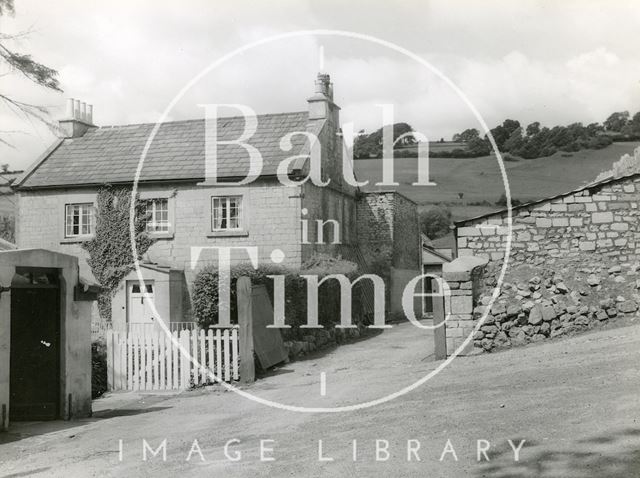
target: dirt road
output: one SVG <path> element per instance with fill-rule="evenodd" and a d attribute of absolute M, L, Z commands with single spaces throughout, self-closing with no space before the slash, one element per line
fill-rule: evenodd
<path fill-rule="evenodd" d="M 629 326 L 490 355 L 456 360 L 422 387 L 388 403 L 357 411 L 328 414 L 295 413 L 268 407 L 219 389 L 188 392 L 177 396 L 121 394 L 96 401 L 97 418 L 81 422 L 17 425 L 10 434 L 0 435 L 0 476 L 84 477 L 89 476 L 297 476 L 562 477 L 640 477 L 640 427 L 637 422 L 640 410 L 640 326 Z M 431 337 L 405 324 L 364 341 L 342 347 L 326 355 L 292 364 L 246 389 L 261 397 L 294 405 L 333 407 L 374 399 L 405 386 L 439 365 L 431 360 Z M 166 439 L 166 462 L 147 451 L 147 462 L 143 458 L 143 439 L 155 450 Z M 326 375 L 326 394 L 321 396 L 320 373 Z M 513 448 L 520 446 L 519 461 L 515 462 Z M 318 460 L 321 439 L 323 461 Z M 118 440 L 123 439 L 121 460 Z"/>

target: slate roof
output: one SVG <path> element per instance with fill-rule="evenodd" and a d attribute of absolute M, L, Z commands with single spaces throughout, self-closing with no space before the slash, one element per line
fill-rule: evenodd
<path fill-rule="evenodd" d="M 19 189 L 129 182 L 133 181 L 143 149 L 156 123 L 91 128 L 80 138 L 65 139 L 52 146 L 32 169 L 28 170 L 16 183 Z M 141 171 L 140 181 L 203 180 L 205 175 L 205 119 L 169 122 L 161 124 L 151 144 Z M 293 147 L 290 151 L 282 151 L 279 146 L 281 138 L 290 132 L 307 130 L 308 112 L 289 113 L 257 115 L 257 132 L 246 142 L 258 149 L 264 159 L 262 175 L 275 175 L 278 164 L 286 158 L 302 153 L 307 139 L 302 134 L 292 137 Z M 246 176 L 249 165 L 249 158 L 244 148 L 236 145 L 218 145 L 218 177 L 223 178 L 237 178 Z M 220 141 L 237 139 L 245 129 L 245 119 L 241 116 L 218 118 L 217 136 Z"/>

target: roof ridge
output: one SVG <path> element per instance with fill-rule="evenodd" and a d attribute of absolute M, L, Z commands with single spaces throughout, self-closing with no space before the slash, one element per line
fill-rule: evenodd
<path fill-rule="evenodd" d="M 150 126 L 158 124 L 158 122 L 144 122 L 142 123 L 134 123 L 98 126 L 96 129 L 114 129 L 138 126 Z M 258 114 L 255 116 L 259 117 L 268 117 L 290 115 L 295 115 L 308 114 L 308 111 L 294 111 L 290 112 L 270 113 Z M 165 121 L 159 124 L 165 125 L 166 124 L 191 123 L 200 122 L 205 120 L 205 118 L 199 118 L 197 119 L 189 119 L 169 121 Z M 242 118 L 245 116 L 239 115 L 233 116 L 221 116 L 217 118 L 220 120 L 224 120 Z"/>

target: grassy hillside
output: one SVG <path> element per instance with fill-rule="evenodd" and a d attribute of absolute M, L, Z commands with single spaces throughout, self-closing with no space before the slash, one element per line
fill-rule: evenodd
<path fill-rule="evenodd" d="M 495 206 L 473 205 L 487 200 L 493 205 L 504 191 L 504 185 L 496 157 L 492 156 L 464 159 L 430 158 L 430 170 L 431 180 L 436 182 L 437 186 L 410 186 L 416 179 L 417 158 L 396 158 L 395 170 L 396 181 L 400 183 L 398 190 L 420 204 L 449 203 L 454 214 L 454 220 L 480 215 L 500 208 Z M 524 201 L 534 200 L 562 193 L 576 188 L 595 179 L 600 172 L 607 169 L 625 153 L 632 153 L 634 148 L 640 146 L 640 142 L 613 143 L 602 150 L 585 150 L 574 153 L 557 153 L 550 157 L 527 160 L 505 161 L 505 166 L 512 197 Z M 359 180 L 369 180 L 371 184 L 380 181 L 382 176 L 382 160 L 371 159 L 355 161 L 356 174 Z M 368 185 L 364 190 L 390 189 Z M 464 194 L 461 200 L 459 193 Z"/>

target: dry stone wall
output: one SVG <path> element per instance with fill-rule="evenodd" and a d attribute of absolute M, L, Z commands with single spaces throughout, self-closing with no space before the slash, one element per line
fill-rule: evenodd
<path fill-rule="evenodd" d="M 542 269 L 529 266 L 516 267 L 507 277 L 509 281 L 503 283 L 500 295 L 488 312 L 486 319 L 474 336 L 474 345 L 477 350 L 486 351 L 515 346 L 579 332 L 607 324 L 612 319 L 625 318 L 632 321 L 637 319 L 640 300 L 639 262 L 628 262 L 606 268 L 596 258 L 579 265 L 566 260 L 552 264 L 559 266 Z M 495 265 L 490 265 L 485 276 L 485 289 L 473 311 L 474 320 L 478 320 L 487 311 L 497 272 Z"/>
<path fill-rule="evenodd" d="M 511 264 L 528 263 L 543 263 L 547 258 L 584 255 L 589 252 L 620 260 L 636 259 L 640 254 L 640 211 L 638 207 L 640 200 L 640 174 L 628 178 L 590 188 L 513 211 L 511 255 L 509 260 Z M 503 212 L 488 217 L 467 221 L 457 229 L 458 256 L 472 255 L 481 256 L 494 261 L 504 258 L 508 232 L 507 213 Z"/>
<path fill-rule="evenodd" d="M 588 187 L 573 193 L 514 210 L 511 254 L 499 296 L 489 311 L 485 321 L 474 334 L 474 351 L 487 351 L 539 341 L 598 327 L 616 318 L 637 319 L 640 300 L 640 209 L 640 174 Z M 507 233 L 506 212 L 468 221 L 456 230 L 459 255 L 487 258 L 488 262 L 482 279 L 478 284 L 478 299 L 473 308 L 471 325 L 475 326 L 487 309 L 503 265 Z"/>

